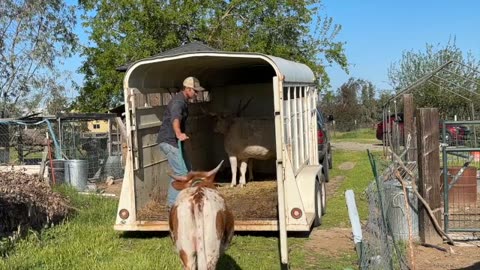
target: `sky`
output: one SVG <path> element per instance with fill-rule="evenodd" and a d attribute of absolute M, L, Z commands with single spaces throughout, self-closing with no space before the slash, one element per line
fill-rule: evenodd
<path fill-rule="evenodd" d="M 400 61 L 404 51 L 425 51 L 426 44 L 445 46 L 451 38 L 456 38 L 456 45 L 465 53 L 470 51 L 476 59 L 480 61 L 480 1 L 454 0 L 421 1 L 401 0 L 394 1 L 386 0 L 343 1 L 339 0 L 323 0 L 324 13 L 333 18 L 335 23 L 342 25 L 342 30 L 336 40 L 346 42 L 345 49 L 349 65 L 350 75 L 338 68 L 331 68 L 327 70 L 331 78 L 331 84 L 334 91 L 351 77 L 366 79 L 372 82 L 379 90 L 392 89 L 388 81 L 388 70 L 392 63 Z"/>
<path fill-rule="evenodd" d="M 387 75 L 388 70 L 391 64 L 400 61 L 403 51 L 424 51 L 427 44 L 445 46 L 451 38 L 455 38 L 457 46 L 464 52 L 471 52 L 476 59 L 480 61 L 480 1 L 470 0 L 436 0 L 413 1 L 409 0 L 366 0 L 362 1 L 323 0 L 324 9 L 321 13 L 333 18 L 335 23 L 342 25 L 342 29 L 337 37 L 338 41 L 346 42 L 345 51 L 349 64 L 349 75 L 337 67 L 330 67 L 326 70 L 331 78 L 331 85 L 333 90 L 337 89 L 351 77 L 359 78 L 371 81 L 380 90 L 391 89 Z M 74 80 L 81 85 L 84 77 L 76 71 L 84 60 L 79 54 L 72 58 L 67 60 L 64 68 L 72 72 Z M 75 30 L 79 37 L 82 44 L 88 45 L 88 36 L 84 28 L 79 23 Z M 74 97 L 77 93 L 70 93 L 70 98 Z M 76 0 L 67 0 L 67 2 L 76 2 Z"/>

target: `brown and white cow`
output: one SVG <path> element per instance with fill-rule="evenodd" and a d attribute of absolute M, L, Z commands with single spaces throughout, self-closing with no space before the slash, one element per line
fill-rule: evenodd
<path fill-rule="evenodd" d="M 216 168 L 208 172 L 190 172 L 185 176 L 172 176 L 175 181 L 171 184 L 174 188 L 181 191 L 170 211 L 169 221 L 170 233 L 175 245 L 176 249 L 180 256 L 184 269 L 194 270 L 192 269 L 206 270 L 215 269 L 219 258 L 228 247 L 233 236 L 234 230 L 234 219 L 226 204 L 225 200 L 216 189 L 214 183 L 215 176 L 223 162 L 223 160 Z"/>

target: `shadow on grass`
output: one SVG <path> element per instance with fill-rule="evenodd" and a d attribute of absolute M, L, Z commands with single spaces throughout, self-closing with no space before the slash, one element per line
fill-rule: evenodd
<path fill-rule="evenodd" d="M 131 239 L 140 239 L 161 238 L 170 238 L 170 236 L 169 232 L 164 232 L 166 231 L 161 232 L 149 231 L 133 231 L 129 232 L 124 232 L 119 236 L 120 238 Z M 223 254 L 225 255 L 221 256 L 218 262 L 217 269 L 234 270 L 241 270 L 241 268 L 231 256 L 227 254 Z"/>
<path fill-rule="evenodd" d="M 127 238 L 138 239 L 157 238 L 161 238 L 170 237 L 170 233 L 167 231 L 128 231 L 120 233 L 119 238 Z M 275 231 L 237 231 L 234 236 L 247 236 L 258 237 L 275 238 L 279 238 L 279 232 Z M 288 232 L 288 237 L 295 238 L 309 238 L 311 231 L 306 232 Z"/>
<path fill-rule="evenodd" d="M 455 270 L 475 270 L 480 269 L 480 262 L 478 262 L 470 266 L 462 268 L 455 268 Z"/>
<path fill-rule="evenodd" d="M 237 236 L 248 236 L 261 237 L 274 238 L 278 238 L 279 236 L 279 232 L 277 231 L 239 231 L 234 233 Z M 313 230 L 309 231 L 301 231 L 287 232 L 287 237 L 292 238 L 308 238 Z"/>
<path fill-rule="evenodd" d="M 170 237 L 170 235 L 168 231 L 128 231 L 121 233 L 118 238 L 133 239 L 139 239 L 158 238 L 163 238 Z"/>
<path fill-rule="evenodd" d="M 240 266 L 236 263 L 236 262 L 230 255 L 226 254 L 224 254 L 219 260 L 218 264 L 217 265 L 217 269 L 234 270 L 241 270 Z"/>

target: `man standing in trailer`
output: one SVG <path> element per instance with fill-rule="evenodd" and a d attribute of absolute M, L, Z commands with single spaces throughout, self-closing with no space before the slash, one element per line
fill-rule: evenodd
<path fill-rule="evenodd" d="M 185 127 L 188 116 L 188 112 L 187 101 L 195 97 L 199 92 L 205 90 L 200 84 L 198 79 L 194 77 L 187 77 L 183 82 L 183 89 L 172 98 L 164 112 L 162 124 L 159 131 L 158 137 L 158 141 L 161 150 L 165 155 L 174 175 L 182 176 L 187 174 L 189 170 L 187 167 L 182 154 L 180 146 L 182 142 L 190 138 L 185 133 Z M 171 186 L 173 179 L 170 179 L 170 184 L 168 190 L 167 203 L 170 208 L 174 203 L 179 192 Z"/>

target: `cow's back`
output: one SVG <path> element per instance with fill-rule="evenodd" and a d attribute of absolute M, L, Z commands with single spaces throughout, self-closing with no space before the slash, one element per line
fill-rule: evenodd
<path fill-rule="evenodd" d="M 219 257 L 227 247 L 233 235 L 233 216 L 228 210 L 224 199 L 216 190 L 203 187 L 191 187 L 180 192 L 170 214 L 170 229 L 176 246 L 184 265 L 198 265 L 198 269 L 214 269 Z M 197 261 L 195 263 L 195 255 Z"/>
<path fill-rule="evenodd" d="M 226 152 L 230 155 L 234 155 L 241 159 L 255 158 L 256 159 L 270 159 L 275 157 L 275 128 L 273 119 L 259 119 L 235 118 L 226 135 L 224 144 Z"/>

